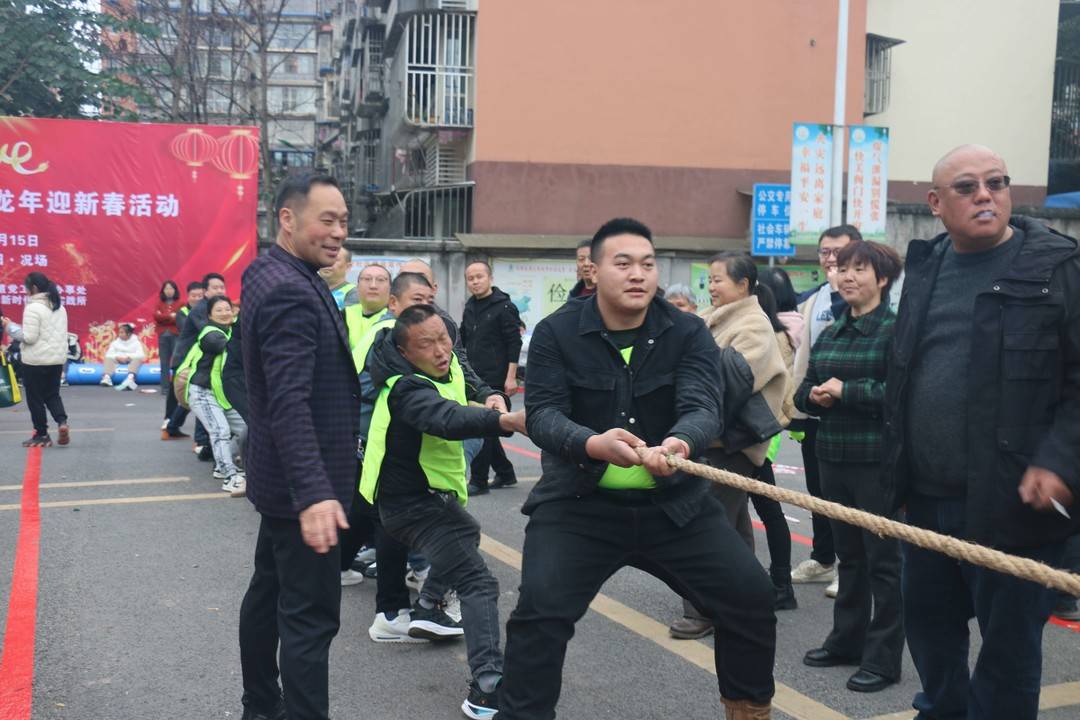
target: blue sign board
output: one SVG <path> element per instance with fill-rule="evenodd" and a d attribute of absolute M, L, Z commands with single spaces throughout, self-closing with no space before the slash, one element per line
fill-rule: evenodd
<path fill-rule="evenodd" d="M 754 184 L 751 224 L 752 245 L 750 253 L 754 256 L 795 256 L 795 248 L 790 241 L 790 203 L 791 199 L 790 184 L 762 184 Z"/>

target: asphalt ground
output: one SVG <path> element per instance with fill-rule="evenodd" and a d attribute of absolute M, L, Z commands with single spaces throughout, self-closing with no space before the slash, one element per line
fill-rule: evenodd
<path fill-rule="evenodd" d="M 41 451 L 40 542 L 36 573 L 24 563 L 22 579 L 36 579 L 36 610 L 26 614 L 25 592 L 11 593 L 21 521 L 25 532 L 33 517 L 22 512 L 21 486 L 30 454 L 18 444 L 30 431 L 25 406 L 0 411 L 0 627 L 5 627 L 0 668 L 0 700 L 16 698 L 31 669 L 33 719 L 239 718 L 241 686 L 237 634 L 238 609 L 250 575 L 258 517 L 246 499 L 228 499 L 211 478 L 211 464 L 197 461 L 188 442 L 160 442 L 162 396 L 79 386 L 63 390 L 73 430 L 71 446 Z M 594 607 L 579 624 L 567 656 L 559 715 L 563 718 L 722 718 L 712 663 L 711 641 L 668 640 L 665 626 L 681 612 L 680 600 L 662 583 L 638 571 L 626 568 L 608 582 Z M 468 676 L 463 645 L 376 645 L 366 635 L 374 613 L 374 581 L 343 589 L 341 632 L 331 647 L 331 717 L 420 718 L 434 720 L 458 718 Z M 819 646 L 831 626 L 831 604 L 820 585 L 796 585 L 800 609 L 779 614 L 776 678 L 778 687 L 774 717 L 809 720 L 906 719 L 919 681 L 906 656 L 902 683 L 876 694 L 859 695 L 843 688 L 851 668 L 811 669 L 800 663 L 804 651 Z M 515 603 L 525 518 L 519 508 L 540 471 L 537 450 L 523 437 L 508 440 L 521 483 L 473 500 L 468 507 L 485 529 L 482 548 L 501 587 L 500 611 L 505 620 Z M 1080 626 L 1047 625 L 1044 642 L 1043 719 L 1080 718 Z M 787 442 L 778 460 L 778 482 L 787 488 L 805 489 L 797 445 Z M 810 517 L 801 509 L 785 506 L 794 537 L 794 563 L 809 556 Z M 0 709 L 2 720 L 27 720 L 31 716 L 15 705 Z M 767 566 L 768 550 L 759 526 L 756 553 Z M 973 656 L 978 646 L 978 630 L 972 624 Z"/>

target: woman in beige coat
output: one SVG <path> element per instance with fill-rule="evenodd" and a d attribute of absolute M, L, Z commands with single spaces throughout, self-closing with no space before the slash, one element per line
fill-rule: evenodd
<path fill-rule="evenodd" d="M 26 447 L 48 447 L 53 444 L 48 431 L 47 407 L 58 426 L 58 443 L 65 446 L 69 440 L 68 420 L 60 394 L 60 383 L 67 356 L 67 314 L 61 303 L 57 286 L 41 272 L 31 272 L 24 282 L 26 297 L 22 326 L 18 328 L 5 317 L 2 323 L 12 338 L 19 341 L 27 405 L 34 425 L 34 434 L 21 444 Z"/>
<path fill-rule="evenodd" d="M 731 347 L 745 359 L 753 374 L 753 392 L 760 393 L 777 420 L 783 420 L 784 401 L 787 396 L 789 380 L 787 368 L 776 336 L 777 328 L 782 329 L 774 314 L 771 318 L 763 309 L 758 297 L 771 291 L 757 283 L 757 268 L 750 256 L 723 252 L 710 260 L 709 291 L 713 303 L 700 314 L 720 348 Z M 766 459 L 769 441 L 763 442 L 732 453 L 717 442 L 705 452 L 710 465 L 751 477 L 757 477 Z M 746 493 L 725 487 L 714 486 L 717 498 L 724 504 L 729 518 L 749 545 L 753 545 Z M 710 634 L 713 628 L 690 604 L 684 601 L 684 617 L 673 622 L 669 628 L 670 636 L 681 639 L 693 639 Z M 790 584 L 790 568 L 778 568 L 786 584 Z M 768 306 L 775 309 L 775 302 Z"/>

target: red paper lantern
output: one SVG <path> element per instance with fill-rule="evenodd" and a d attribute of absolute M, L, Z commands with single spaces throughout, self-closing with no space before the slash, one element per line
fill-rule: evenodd
<path fill-rule="evenodd" d="M 214 159 L 218 151 L 217 141 L 211 136 L 199 128 L 190 128 L 174 138 L 170 144 L 170 151 L 174 157 L 192 168 L 192 180 L 197 181 L 197 168 Z"/>
<path fill-rule="evenodd" d="M 230 178 L 241 180 L 248 179 L 257 173 L 259 165 L 259 143 L 249 129 L 237 129 L 231 131 L 228 135 L 217 140 L 217 152 L 213 159 L 214 165 L 220 170 L 228 174 Z M 243 184 L 238 184 L 238 197 L 243 197 Z"/>

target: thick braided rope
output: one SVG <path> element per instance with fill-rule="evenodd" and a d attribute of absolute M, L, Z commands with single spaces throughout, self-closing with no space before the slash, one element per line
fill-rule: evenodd
<path fill-rule="evenodd" d="M 1068 593 L 1080 597 L 1080 575 L 1052 568 L 1044 564 L 1027 558 L 1017 557 L 973 543 L 913 526 L 798 492 L 789 490 L 706 465 L 694 462 L 669 454 L 667 458 L 669 466 L 713 481 L 803 508 L 815 513 L 870 531 L 880 536 L 887 536 L 964 561 Z M 639 455 L 644 454 L 644 448 L 638 448 Z"/>

